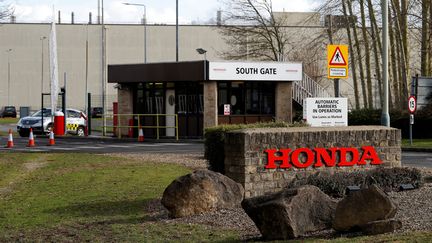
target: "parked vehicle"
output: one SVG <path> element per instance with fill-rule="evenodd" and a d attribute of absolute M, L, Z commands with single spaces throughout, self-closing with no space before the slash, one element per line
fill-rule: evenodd
<path fill-rule="evenodd" d="M 5 106 L 1 109 L 0 114 L 0 116 L 1 118 L 8 117 L 16 118 L 17 114 L 15 106 Z"/>
<path fill-rule="evenodd" d="M 103 115 L 103 108 L 101 107 L 93 107 L 91 111 L 91 117 L 93 118 L 102 117 Z"/>
<path fill-rule="evenodd" d="M 20 136 L 23 137 L 29 136 L 30 128 L 32 128 L 34 134 L 48 134 L 53 128 L 53 123 L 51 115 L 51 109 L 44 109 L 38 111 L 30 116 L 25 117 L 20 119 L 17 124 L 17 130 Z M 72 109 L 66 109 L 66 132 L 72 134 L 80 136 L 85 136 L 86 121 L 86 117 L 84 113 L 78 110 Z M 43 121 L 41 120 L 43 115 Z"/>

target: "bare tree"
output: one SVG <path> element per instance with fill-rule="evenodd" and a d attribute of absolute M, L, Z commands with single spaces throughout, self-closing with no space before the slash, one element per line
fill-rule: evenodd
<path fill-rule="evenodd" d="M 11 16 L 12 16 L 13 12 L 14 12 L 13 9 L 10 4 L 5 3 L 5 0 L 0 0 L 0 20 L 2 20 L 6 19 Z"/>
<path fill-rule="evenodd" d="M 367 92 L 368 102 L 368 108 L 371 109 L 373 108 L 373 100 L 372 87 L 370 57 L 369 39 L 368 36 L 366 22 L 365 5 L 364 0 L 359 0 L 361 20 L 362 26 L 361 30 L 362 30 L 363 43 L 365 55 L 365 64 Z"/>
<path fill-rule="evenodd" d="M 347 26 L 346 24 L 347 37 L 348 35 L 349 52 L 351 53 L 350 57 L 351 61 L 350 60 L 351 65 L 353 82 L 354 91 L 355 105 L 356 109 L 360 109 L 359 95 L 358 86 L 356 67 L 355 60 L 356 55 L 353 48 L 351 33 L 351 27 L 349 23 Z M 342 0 L 343 14 L 348 22 L 349 17 L 348 17 L 345 0 Z"/>
<path fill-rule="evenodd" d="M 431 8 L 431 4 L 430 0 L 422 0 L 421 5 L 422 3 L 422 25 L 421 46 L 421 75 L 425 76 L 430 74 L 430 34 L 431 36 L 430 30 L 430 26 L 432 26 L 429 22 L 432 19 L 428 18 L 430 17 L 429 12 L 431 12 L 432 14 Z"/>
<path fill-rule="evenodd" d="M 284 22 L 284 18 L 277 18 L 273 11 L 271 0 L 224 0 L 225 9 L 224 12 L 226 25 L 220 26 L 220 30 L 226 42 L 231 49 L 221 54 L 228 59 L 247 59 L 249 58 L 261 60 L 282 60 L 285 56 L 288 43 L 288 38 L 286 34 L 283 30 Z"/>

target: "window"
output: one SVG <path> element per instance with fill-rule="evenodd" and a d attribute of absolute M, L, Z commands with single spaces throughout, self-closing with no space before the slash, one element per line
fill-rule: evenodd
<path fill-rule="evenodd" d="M 79 112 L 74 111 L 70 110 L 67 110 L 67 117 L 70 118 L 79 118 L 81 117 L 81 113 Z"/>
<path fill-rule="evenodd" d="M 231 111 L 233 115 L 271 115 L 275 114 L 275 82 L 218 82 L 218 114 L 223 116 L 223 110 L 224 104 L 231 104 Z"/>

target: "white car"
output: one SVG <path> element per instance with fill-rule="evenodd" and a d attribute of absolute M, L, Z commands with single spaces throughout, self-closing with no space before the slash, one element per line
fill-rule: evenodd
<path fill-rule="evenodd" d="M 24 117 L 19 120 L 17 124 L 17 131 L 21 137 L 29 136 L 30 128 L 32 128 L 34 134 L 49 134 L 53 127 L 53 124 L 51 114 L 51 109 L 44 109 L 36 112 L 30 116 Z M 86 117 L 84 113 L 78 110 L 74 109 L 66 109 L 66 132 L 72 134 L 80 136 L 85 136 L 86 121 Z M 43 123 L 42 120 L 42 115 L 43 117 Z"/>

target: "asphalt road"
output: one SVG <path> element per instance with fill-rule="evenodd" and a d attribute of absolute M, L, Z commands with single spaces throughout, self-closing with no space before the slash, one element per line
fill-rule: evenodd
<path fill-rule="evenodd" d="M 47 137 L 43 136 L 36 136 L 35 141 L 36 147 L 27 147 L 28 142 L 28 138 L 14 138 L 14 147 L 10 148 L 4 148 L 7 143 L 7 138 L 5 137 L 0 138 L 0 152 L 10 151 L 21 152 L 76 152 L 99 153 L 117 153 L 122 152 L 139 153 L 143 152 L 166 153 L 176 153 L 178 154 L 202 152 L 204 148 L 203 143 L 197 142 L 166 142 L 162 143 L 156 142 L 146 142 L 140 143 L 132 141 L 123 141 L 115 139 L 82 138 L 72 137 L 55 139 L 55 146 L 47 146 L 49 141 Z"/>
<path fill-rule="evenodd" d="M 419 167 L 423 167 L 432 168 L 432 152 L 402 152 L 402 165 L 406 166 Z"/>
<path fill-rule="evenodd" d="M 134 141 L 128 140 L 90 138 L 67 137 L 56 139 L 56 144 L 53 146 L 47 146 L 48 142 L 48 138 L 44 136 L 36 136 L 35 140 L 36 146 L 34 147 L 27 147 L 28 142 L 28 138 L 14 138 L 14 148 L 7 148 L 3 147 L 7 144 L 7 137 L 0 137 L 0 152 L 10 151 L 23 152 L 76 152 L 99 153 L 117 153 L 121 152 L 138 153 L 144 152 L 163 153 L 175 153 L 179 154 L 203 152 L 204 146 L 202 142 L 190 142 L 187 140 L 183 140 L 179 142 L 149 142 L 139 143 Z M 402 152 L 402 165 L 407 166 L 432 168 L 432 152 Z"/>

